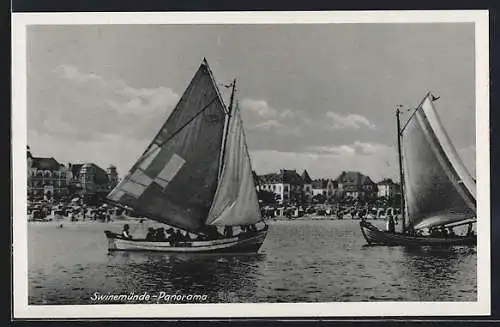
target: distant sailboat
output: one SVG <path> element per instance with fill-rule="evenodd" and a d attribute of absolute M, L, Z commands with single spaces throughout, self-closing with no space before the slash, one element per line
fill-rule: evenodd
<path fill-rule="evenodd" d="M 398 148 L 400 163 L 402 194 L 403 229 L 402 233 L 394 233 L 382 231 L 365 221 L 360 222 L 363 235 L 369 244 L 398 245 L 476 245 L 476 236 L 472 234 L 472 224 L 476 222 L 476 183 L 467 170 L 445 131 L 434 107 L 433 103 L 437 98 L 428 93 L 422 102 L 412 114 L 404 126 L 400 129 L 399 108 L 397 112 L 398 134 Z M 469 224 L 469 231 L 467 236 L 417 236 L 416 231 L 428 228 L 444 228 L 453 227 Z"/>
<path fill-rule="evenodd" d="M 243 126 L 238 106 L 238 102 L 234 100 L 236 80 L 232 84 L 232 93 L 229 107 L 225 106 L 208 64 L 205 58 L 173 111 L 151 143 L 130 170 L 128 174 L 106 197 L 111 203 L 132 208 L 141 215 L 153 220 L 199 235 L 208 235 L 218 226 L 232 227 L 254 225 L 263 221 L 260 210 L 252 174 L 252 169 Z M 148 241 L 144 239 L 128 239 L 106 230 L 109 250 L 146 250 L 176 252 L 257 252 L 264 241 L 267 233 L 266 223 L 260 231 L 255 229 L 233 236 L 171 243 L 166 241 Z"/>

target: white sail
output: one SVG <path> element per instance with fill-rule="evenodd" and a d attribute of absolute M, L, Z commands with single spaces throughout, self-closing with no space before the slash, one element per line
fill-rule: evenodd
<path fill-rule="evenodd" d="M 222 171 L 214 200 L 206 221 L 207 225 L 216 225 L 233 226 L 251 224 L 257 223 L 262 220 L 255 187 L 253 177 L 250 158 L 247 147 L 243 125 L 240 115 L 238 104 L 237 103 L 229 123 Z"/>
<path fill-rule="evenodd" d="M 405 180 L 404 189 L 408 219 L 411 226 L 416 229 L 458 222 L 476 217 L 475 182 L 465 167 L 457 153 L 444 129 L 434 108 L 430 93 L 429 93 L 405 126 L 402 132 L 402 142 Z"/>

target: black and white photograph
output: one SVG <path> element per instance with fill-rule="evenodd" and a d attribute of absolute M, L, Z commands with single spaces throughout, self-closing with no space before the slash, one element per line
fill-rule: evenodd
<path fill-rule="evenodd" d="M 13 14 L 13 65 L 14 313 L 20 317 L 70 318 L 89 317 L 278 317 L 448 315 L 487 315 L 490 309 L 490 275 L 488 11 L 390 12 L 161 13 Z"/>

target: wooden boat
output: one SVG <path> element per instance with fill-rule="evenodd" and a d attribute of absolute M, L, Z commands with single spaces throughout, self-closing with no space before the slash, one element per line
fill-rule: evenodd
<path fill-rule="evenodd" d="M 476 236 L 463 236 L 447 237 L 411 236 L 401 233 L 392 233 L 380 230 L 369 222 L 363 220 L 360 223 L 362 233 L 369 245 L 394 245 L 417 246 L 442 246 L 465 245 L 476 245 Z"/>
<path fill-rule="evenodd" d="M 108 249 L 111 251 L 156 251 L 169 252 L 192 253 L 197 253 L 201 252 L 206 253 L 255 253 L 258 251 L 265 239 L 267 231 L 261 231 L 254 234 L 240 234 L 231 238 L 226 238 L 207 241 L 194 241 L 186 242 L 182 241 L 177 243 L 171 244 L 170 242 L 160 241 L 153 242 L 142 239 L 125 239 L 119 234 L 106 231 L 106 235 L 108 240 Z"/>
<path fill-rule="evenodd" d="M 207 62 L 205 58 L 174 109 L 155 137 L 121 182 L 108 194 L 107 199 L 110 203 L 133 210 L 147 218 L 190 233 L 208 236 L 207 229 L 254 225 L 263 221 L 260 210 L 253 178 L 251 163 L 237 101 L 234 101 L 236 80 L 227 87 L 232 87 L 229 107 L 225 105 Z M 109 250 L 185 252 L 257 252 L 265 240 L 267 229 L 267 224 L 262 230 L 242 233 L 225 238 L 215 237 L 208 241 L 193 241 L 176 243 L 152 241 L 144 239 L 127 239 L 112 231 L 105 231 Z"/>
<path fill-rule="evenodd" d="M 398 147 L 402 201 L 401 209 L 402 215 L 402 230 L 398 232 L 392 232 L 382 231 L 366 221 L 361 221 L 360 226 L 362 233 L 368 244 L 391 245 L 476 245 L 476 236 L 471 234 L 472 224 L 476 224 L 476 183 L 467 170 L 445 131 L 433 104 L 437 99 L 429 91 L 416 109 L 412 113 L 402 128 L 400 126 L 400 112 L 399 107 L 396 112 L 397 121 Z M 416 232 L 436 228 L 453 228 L 462 225 L 469 225 L 468 236 L 436 237 L 432 236 L 416 236 Z"/>

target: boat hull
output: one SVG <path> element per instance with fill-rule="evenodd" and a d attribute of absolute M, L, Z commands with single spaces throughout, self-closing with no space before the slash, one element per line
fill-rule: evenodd
<path fill-rule="evenodd" d="M 416 237 L 404 235 L 400 233 L 393 233 L 382 231 L 366 221 L 361 221 L 360 225 L 362 233 L 369 245 L 411 246 L 444 246 L 467 245 L 476 245 L 476 236 L 460 236 L 447 238 L 431 237 Z"/>
<path fill-rule="evenodd" d="M 260 231 L 252 235 L 213 240 L 209 241 L 202 241 L 180 242 L 175 245 L 171 245 L 170 242 L 152 241 L 147 241 L 143 239 L 125 239 L 118 234 L 109 231 L 105 231 L 108 242 L 108 251 L 149 251 L 162 252 L 185 253 L 257 253 L 262 245 L 267 234 L 267 230 L 264 231 Z"/>

